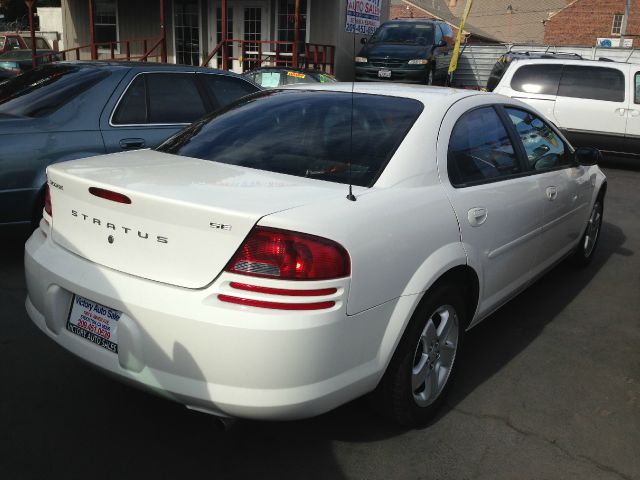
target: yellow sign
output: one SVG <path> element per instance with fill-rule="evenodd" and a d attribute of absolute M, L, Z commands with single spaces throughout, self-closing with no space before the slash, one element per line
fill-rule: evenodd
<path fill-rule="evenodd" d="M 448 72 L 451 75 L 457 68 L 461 40 L 464 28 L 467 18 L 470 12 L 473 0 L 467 0 L 466 6 L 460 22 L 458 34 Z"/>
<path fill-rule="evenodd" d="M 298 72 L 288 71 L 286 75 L 298 78 L 303 79 L 307 76 L 306 75 Z"/>

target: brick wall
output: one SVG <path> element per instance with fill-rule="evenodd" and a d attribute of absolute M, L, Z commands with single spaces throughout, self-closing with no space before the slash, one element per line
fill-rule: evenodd
<path fill-rule="evenodd" d="M 626 2 L 625 0 L 577 0 L 545 23 L 545 30 L 544 43 L 550 45 L 567 45 L 596 46 L 597 38 L 614 38 L 617 36 L 612 34 L 613 19 L 615 14 L 624 14 Z M 632 1 L 625 38 L 634 38 L 634 47 L 640 47 L 640 2 Z"/>
<path fill-rule="evenodd" d="M 389 19 L 407 18 L 434 18 L 434 17 L 415 7 L 407 4 L 403 5 L 391 5 Z"/>

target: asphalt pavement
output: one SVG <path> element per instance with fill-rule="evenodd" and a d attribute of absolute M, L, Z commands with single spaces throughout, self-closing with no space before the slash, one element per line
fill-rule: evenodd
<path fill-rule="evenodd" d="M 459 375 L 439 416 L 424 429 L 402 430 L 387 425 L 371 411 L 362 399 L 311 420 L 287 422 L 240 421 L 226 433 L 207 416 L 116 382 L 85 364 L 53 343 L 32 324 L 23 308 L 26 294 L 22 261 L 23 243 L 15 239 L 0 244 L 0 479 L 60 479 L 188 479 L 192 478 L 329 479 L 640 479 L 640 171 L 605 168 L 609 181 L 602 234 L 594 262 L 583 270 L 563 263 L 468 334 L 459 365 Z"/>

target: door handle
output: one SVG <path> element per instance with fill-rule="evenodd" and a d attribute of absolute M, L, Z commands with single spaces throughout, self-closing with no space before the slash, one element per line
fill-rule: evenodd
<path fill-rule="evenodd" d="M 633 118 L 640 116 L 640 111 L 636 110 L 630 110 L 631 117 L 635 117 Z"/>
<path fill-rule="evenodd" d="M 122 139 L 119 143 L 121 148 L 126 150 L 139 149 L 144 148 L 146 144 L 145 140 L 141 138 L 130 138 L 126 139 Z"/>
<path fill-rule="evenodd" d="M 482 207 L 474 207 L 468 211 L 468 221 L 470 225 L 476 227 L 481 225 L 486 222 L 488 212 L 486 208 Z"/>
<path fill-rule="evenodd" d="M 617 108 L 615 111 L 615 113 L 619 116 L 624 116 L 627 109 L 623 108 Z"/>
<path fill-rule="evenodd" d="M 557 187 L 553 186 L 546 188 L 546 195 L 548 199 L 548 200 L 552 201 L 556 199 L 557 195 Z"/>

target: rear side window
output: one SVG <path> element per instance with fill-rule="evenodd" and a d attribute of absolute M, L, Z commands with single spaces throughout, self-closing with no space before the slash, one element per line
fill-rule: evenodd
<path fill-rule="evenodd" d="M 508 63 L 505 57 L 501 57 L 494 65 L 490 74 L 486 87 L 489 92 L 493 91 L 497 86 L 504 75 L 507 69 Z"/>
<path fill-rule="evenodd" d="M 143 75 L 139 75 L 128 88 L 118 107 L 113 119 L 113 123 L 121 125 L 132 124 L 142 124 L 147 123 L 148 113 L 147 114 L 146 94 L 145 79 Z"/>
<path fill-rule="evenodd" d="M 491 107 L 483 107 L 466 113 L 459 119 L 454 128 L 450 139 L 448 157 L 448 170 L 450 181 L 454 186 L 459 187 L 481 182 L 495 181 L 521 172 L 521 168 L 514 148 L 506 129 L 495 110 Z"/>
<path fill-rule="evenodd" d="M 83 92 L 100 82 L 111 74 L 105 69 L 67 65 L 48 65 L 31 70 L 0 84 L 0 114 L 5 114 L 30 117 L 41 117 L 51 114 L 68 103 Z"/>
<path fill-rule="evenodd" d="M 624 75 L 620 70 L 609 68 L 585 66 L 565 65 L 559 87 L 558 92 L 559 96 L 617 102 L 623 102 L 625 99 L 625 86 Z"/>
<path fill-rule="evenodd" d="M 388 162 L 423 109 L 422 103 L 412 99 L 340 92 L 322 92 L 295 90 L 271 90 L 246 100 L 242 100 L 216 115 L 193 125 L 170 139 L 157 149 L 163 152 L 285 174 L 347 184 L 351 178 L 353 185 L 370 186 L 384 169 Z"/>
<path fill-rule="evenodd" d="M 117 125 L 160 124 L 178 124 L 191 123 L 205 115 L 205 106 L 195 81 L 195 75 L 188 73 L 183 74 L 175 73 L 150 73 L 137 76 L 126 91 L 114 114 L 112 122 Z"/>
<path fill-rule="evenodd" d="M 224 107 L 246 95 L 256 92 L 258 88 L 243 79 L 224 75 L 208 74 L 204 74 L 200 76 L 204 81 L 207 91 L 212 98 L 218 109 Z"/>
<path fill-rule="evenodd" d="M 534 94 L 557 95 L 563 67 L 561 64 L 542 64 L 538 65 L 524 65 L 515 72 L 511 81 L 511 88 L 516 91 Z"/>
<path fill-rule="evenodd" d="M 147 84 L 149 116 L 149 124 L 167 124 L 190 123 L 205 115 L 206 111 L 202 98 L 197 88 L 194 74 L 168 74 L 159 73 L 147 75 Z"/>

